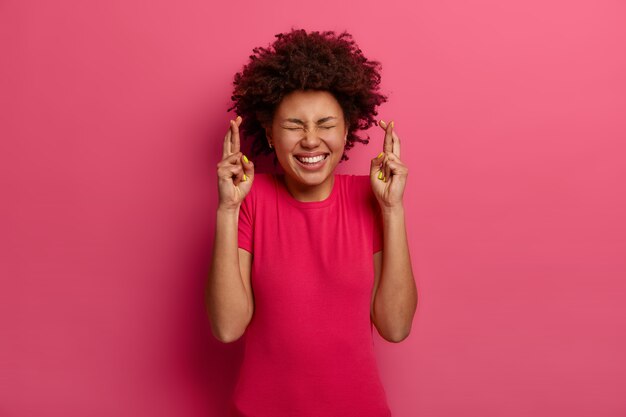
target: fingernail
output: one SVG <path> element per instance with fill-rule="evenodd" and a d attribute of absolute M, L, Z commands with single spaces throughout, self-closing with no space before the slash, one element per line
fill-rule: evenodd
<path fill-rule="evenodd" d="M 378 159 L 382 157 L 384 154 L 384 152 L 381 152 L 377 157 Z"/>
<path fill-rule="evenodd" d="M 243 159 L 245 163 L 248 163 L 249 162 L 248 158 L 244 155 L 243 154 Z"/>
<path fill-rule="evenodd" d="M 378 178 L 380 180 L 382 180 L 383 175 L 382 171 L 379 171 Z"/>
<path fill-rule="evenodd" d="M 393 120 L 390 124 L 391 128 L 394 128 L 394 123 Z"/>
<path fill-rule="evenodd" d="M 243 174 L 243 181 L 247 181 L 247 177 L 246 174 Z"/>

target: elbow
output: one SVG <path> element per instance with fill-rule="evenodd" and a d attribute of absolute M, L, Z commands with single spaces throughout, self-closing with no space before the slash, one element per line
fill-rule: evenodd
<path fill-rule="evenodd" d="M 394 343 L 400 343 L 408 337 L 410 333 L 410 328 L 398 328 L 394 329 L 388 329 L 382 332 L 379 329 L 379 333 L 382 338 L 389 342 Z"/>
<path fill-rule="evenodd" d="M 385 315 L 381 316 L 379 321 L 373 311 L 371 315 L 371 319 L 382 338 L 391 343 L 399 343 L 407 339 L 411 332 L 415 309 L 414 307 L 411 314 L 405 314 L 397 315 L 393 318 Z"/>
<path fill-rule="evenodd" d="M 387 341 L 393 343 L 397 343 L 401 342 L 407 338 L 410 334 L 411 328 L 410 323 L 407 327 L 384 328 L 384 326 L 379 326 L 372 316 L 373 323 L 377 329 L 381 337 Z"/>
<path fill-rule="evenodd" d="M 209 318 L 210 323 L 211 327 L 211 332 L 216 339 L 223 343 L 232 343 L 240 339 L 244 335 L 250 320 L 246 320 L 245 324 L 223 323 L 217 323 Z"/>
<path fill-rule="evenodd" d="M 223 343 L 232 343 L 240 339 L 243 335 L 243 333 L 239 333 L 239 334 L 235 333 L 231 333 L 229 334 L 225 334 L 213 335 L 217 338 L 216 339 Z"/>
<path fill-rule="evenodd" d="M 408 331 L 404 332 L 398 332 L 394 334 L 390 335 L 392 336 L 384 339 L 392 343 L 399 343 L 406 339 L 409 335 L 411 331 Z"/>
<path fill-rule="evenodd" d="M 231 343 L 237 341 L 244 335 L 248 325 L 251 321 L 252 315 L 249 310 L 243 314 L 235 314 L 229 310 L 227 311 L 221 310 L 217 308 L 207 299 L 206 305 L 211 334 L 219 341 L 223 343 Z"/>
<path fill-rule="evenodd" d="M 238 340 L 242 337 L 246 330 L 242 331 L 227 330 L 216 326 L 212 323 L 211 326 L 211 331 L 214 337 L 219 341 L 223 343 L 232 343 Z"/>

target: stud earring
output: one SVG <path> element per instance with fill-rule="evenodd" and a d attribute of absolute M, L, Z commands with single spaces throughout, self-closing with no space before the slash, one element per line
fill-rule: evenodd
<path fill-rule="evenodd" d="M 272 144 L 268 142 L 269 148 L 272 149 L 273 149 L 273 148 Z"/>

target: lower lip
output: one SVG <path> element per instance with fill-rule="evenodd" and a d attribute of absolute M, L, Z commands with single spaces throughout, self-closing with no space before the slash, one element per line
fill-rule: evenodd
<path fill-rule="evenodd" d="M 313 170 L 311 171 L 317 170 L 323 166 L 326 162 L 329 156 L 327 155 L 323 160 L 319 161 L 314 164 L 307 164 L 302 162 L 296 158 L 294 156 L 294 158 L 298 164 L 300 166 L 307 170 Z"/>

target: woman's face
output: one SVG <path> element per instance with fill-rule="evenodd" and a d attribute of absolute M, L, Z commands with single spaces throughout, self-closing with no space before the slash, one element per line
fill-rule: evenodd
<path fill-rule="evenodd" d="M 272 144 L 278 160 L 287 175 L 302 185 L 319 185 L 330 179 L 343 154 L 348 132 L 341 106 L 330 92 L 317 90 L 296 90 L 285 96 L 277 108 L 272 122 L 271 129 L 266 129 L 268 141 Z"/>

